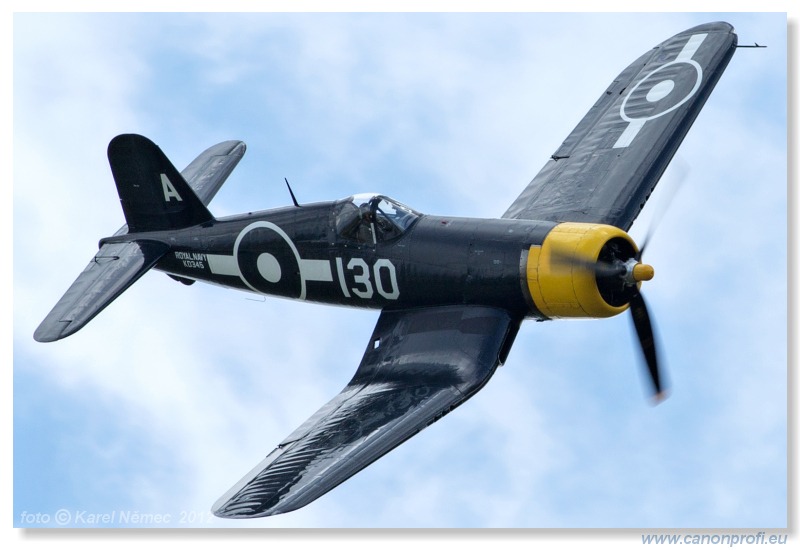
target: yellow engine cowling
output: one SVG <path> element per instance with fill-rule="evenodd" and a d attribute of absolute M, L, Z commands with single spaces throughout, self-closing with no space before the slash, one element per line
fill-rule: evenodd
<path fill-rule="evenodd" d="M 596 268 L 598 262 L 626 261 L 638 256 L 638 248 L 629 235 L 617 227 L 607 225 L 571 222 L 558 224 L 548 233 L 541 246 L 530 246 L 526 268 L 527 284 L 531 297 L 537 309 L 548 318 L 601 318 L 613 316 L 627 310 L 632 284 L 626 291 L 619 277 L 611 281 L 598 279 Z"/>

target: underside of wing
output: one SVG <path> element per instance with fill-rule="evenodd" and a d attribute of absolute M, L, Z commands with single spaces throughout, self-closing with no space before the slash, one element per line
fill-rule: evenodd
<path fill-rule="evenodd" d="M 612 83 L 539 173 L 507 210 L 502 217 L 560 222 L 570 221 L 610 224 L 628 231 L 710 94 L 735 51 L 738 38 L 729 24 L 718 22 L 699 26 L 677 34 L 643 55 L 623 71 Z"/>
<path fill-rule="evenodd" d="M 356 374 L 339 395 L 324 406 L 285 440 L 259 464 L 215 503 L 213 511 L 217 516 L 229 518 L 261 517 L 287 512 L 304 506 L 324 494 L 462 403 L 480 389 L 492 375 L 504 350 L 515 336 L 520 323 L 503 310 L 473 306 L 450 306 L 399 311 L 383 311 Z"/>

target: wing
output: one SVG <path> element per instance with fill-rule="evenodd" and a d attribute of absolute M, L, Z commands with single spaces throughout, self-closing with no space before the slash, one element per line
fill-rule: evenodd
<path fill-rule="evenodd" d="M 736 48 L 737 36 L 729 24 L 720 22 L 697 26 L 670 38 L 636 60 L 617 77 L 539 173 L 502 216 L 507 218 L 604 223 L 628 230 L 643 206 L 726 67 Z"/>
<path fill-rule="evenodd" d="M 339 394 L 296 430 L 246 476 L 215 503 L 213 511 L 217 516 L 231 518 L 261 517 L 295 510 L 315 500 L 447 413 L 477 392 L 491 377 L 503 352 L 512 341 L 520 325 L 507 311 L 477 306 L 449 306 L 434 308 L 382 312 L 355 376 Z"/>

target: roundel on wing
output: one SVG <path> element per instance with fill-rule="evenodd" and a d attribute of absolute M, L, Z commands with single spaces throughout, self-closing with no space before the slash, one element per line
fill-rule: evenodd
<path fill-rule="evenodd" d="M 623 119 L 630 122 L 635 121 L 642 122 L 660 117 L 678 108 L 695 94 L 701 83 L 702 72 L 698 64 L 690 59 L 666 63 L 649 73 L 632 88 L 624 99 L 620 112 Z"/>
<path fill-rule="evenodd" d="M 245 228 L 239 235 L 234 246 L 234 254 L 243 280 L 252 290 L 293 298 L 301 297 L 303 284 L 300 272 L 299 257 L 295 247 L 286 234 L 277 226 L 268 222 L 257 222 Z"/>

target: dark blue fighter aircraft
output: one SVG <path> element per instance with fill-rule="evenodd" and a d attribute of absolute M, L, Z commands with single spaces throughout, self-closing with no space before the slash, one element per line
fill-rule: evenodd
<path fill-rule="evenodd" d="M 476 394 L 505 360 L 523 320 L 613 316 L 630 309 L 656 399 L 664 393 L 648 311 L 639 287 L 653 276 L 653 268 L 641 262 L 642 252 L 627 233 L 734 53 L 738 38 L 728 23 L 710 23 L 681 32 L 645 53 L 616 77 L 544 167 L 498 220 L 425 215 L 383 195 L 356 195 L 340 200 L 217 218 L 206 207 L 246 151 L 244 142 L 228 141 L 209 148 L 180 173 L 157 146 L 140 135 L 121 135 L 110 141 L 108 156 L 127 225 L 100 241 L 99 251 L 34 333 L 35 340 L 48 343 L 75 333 L 152 267 L 185 284 L 202 281 L 259 294 L 381 310 L 354 379 L 215 503 L 212 512 L 223 518 L 249 518 L 288 512 L 310 503 Z"/>

